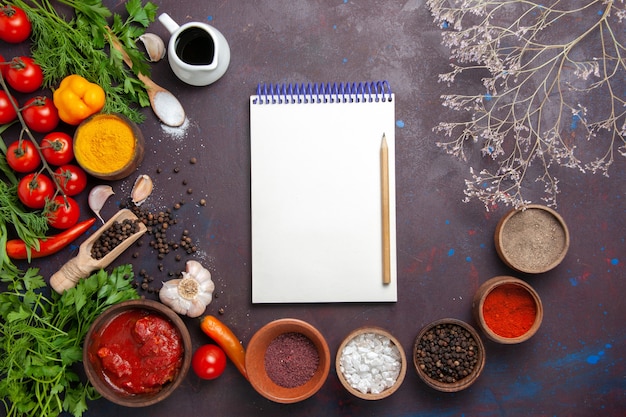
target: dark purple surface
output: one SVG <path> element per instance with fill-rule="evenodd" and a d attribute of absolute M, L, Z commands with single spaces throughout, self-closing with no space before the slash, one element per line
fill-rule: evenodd
<path fill-rule="evenodd" d="M 336 1 L 202 2 L 182 0 L 157 2 L 161 11 L 169 14 L 180 24 L 193 20 L 207 22 L 221 31 L 230 43 L 232 59 L 225 77 L 209 87 L 190 87 L 177 80 L 165 60 L 153 65 L 153 80 L 171 90 L 185 107 L 191 124 L 182 132 L 163 129 L 148 108 L 146 122 L 141 125 L 146 141 L 146 157 L 137 174 L 146 173 L 155 179 L 155 192 L 145 204 L 154 209 L 169 207 L 184 198 L 185 204 L 174 213 L 179 222 L 172 229 L 173 236 L 188 228 L 200 250 L 194 257 L 213 272 L 217 296 L 206 312 L 218 315 L 246 344 L 257 329 L 273 319 L 292 317 L 309 321 L 326 336 L 333 358 L 343 337 L 358 326 L 379 325 L 398 337 L 410 358 L 415 337 L 424 324 L 448 316 L 473 323 L 470 300 L 480 284 L 493 276 L 507 274 L 526 279 L 540 294 L 544 305 L 544 322 L 538 333 L 525 344 L 505 346 L 486 341 L 487 359 L 483 374 L 473 386 L 459 394 L 436 393 L 420 381 L 411 365 L 401 388 L 389 398 L 373 403 L 350 396 L 339 383 L 334 368 L 317 396 L 293 405 L 278 405 L 259 396 L 230 363 L 220 379 L 206 382 L 190 374 L 175 394 L 162 403 L 142 410 L 120 408 L 103 399 L 90 403 L 86 416 L 246 416 L 558 416 L 623 415 L 626 405 L 624 318 L 626 231 L 626 161 L 618 156 L 609 178 L 562 170 L 558 210 L 570 227 L 571 247 L 563 263 L 552 271 L 536 276 L 519 276 L 500 262 L 493 245 L 493 232 L 506 207 L 487 213 L 479 202 L 462 203 L 463 189 L 469 166 L 450 157 L 434 146 L 439 136 L 430 129 L 443 117 L 439 96 L 451 90 L 436 81 L 438 73 L 447 71 L 447 51 L 440 44 L 440 32 L 422 1 Z M 352 82 L 388 79 L 396 95 L 398 303 L 384 304 L 251 305 L 249 125 L 248 99 L 258 83 Z M 169 279 L 166 272 L 158 272 L 156 257 L 145 244 L 128 251 L 114 263 L 133 262 L 136 271 L 144 268 L 158 281 Z M 107 218 L 130 192 L 135 175 L 112 184 L 116 193 L 104 209 Z M 75 245 L 53 258 L 32 262 L 46 274 L 54 272 L 77 251 Z M 186 319 L 196 348 L 210 340 L 199 331 L 198 320 Z M 169 255 L 164 262 L 166 271 L 181 271 L 185 265 Z M 165 29 L 156 21 L 149 29 L 167 39 Z M 106 1 L 109 6 L 123 12 L 118 2 Z M 2 44 L 5 58 L 24 46 L 7 51 Z M 527 196 L 540 203 L 538 194 Z M 206 206 L 197 203 L 204 197 Z"/>

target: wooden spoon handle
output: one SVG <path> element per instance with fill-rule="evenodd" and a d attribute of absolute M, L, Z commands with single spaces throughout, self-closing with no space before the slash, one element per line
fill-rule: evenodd
<path fill-rule="evenodd" d="M 71 259 L 61 267 L 61 269 L 52 275 L 50 279 L 50 285 L 59 294 L 66 290 L 74 287 L 81 278 L 86 278 L 97 268 L 92 262 L 80 262 L 79 258 L 76 257 Z"/>

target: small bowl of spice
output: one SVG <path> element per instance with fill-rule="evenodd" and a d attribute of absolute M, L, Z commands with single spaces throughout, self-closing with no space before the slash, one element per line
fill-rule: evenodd
<path fill-rule="evenodd" d="M 145 143 L 143 135 L 137 124 L 121 114 L 112 114 L 98 113 L 81 122 L 75 131 L 73 149 L 78 164 L 89 174 L 96 178 L 104 180 L 118 180 L 126 177 L 133 173 L 143 160 Z"/>
<path fill-rule="evenodd" d="M 507 266 L 519 272 L 534 274 L 546 272 L 558 266 L 566 255 L 570 244 L 570 235 L 565 221 L 555 210 L 543 205 L 532 204 L 518 209 L 512 209 L 499 220 L 494 236 L 495 244 L 498 255 Z"/>
<path fill-rule="evenodd" d="M 174 311 L 157 301 L 145 299 L 127 301 L 114 305 L 103 312 L 94 322 L 87 333 L 83 349 L 83 363 L 86 374 L 90 382 L 103 397 L 116 404 L 128 407 L 144 407 L 160 402 L 173 393 L 184 379 L 190 367 L 192 356 L 192 342 L 186 325 Z"/>
<path fill-rule="evenodd" d="M 533 336 L 541 325 L 543 314 L 542 303 L 536 291 L 525 281 L 509 276 L 498 276 L 490 279 L 481 285 L 475 294 L 472 307 L 475 318 L 480 328 L 490 340 L 504 344 L 514 344 L 524 342 Z"/>
<path fill-rule="evenodd" d="M 343 341 L 339 347 L 336 358 L 336 372 L 341 383 L 347 391 L 359 398 L 367 400 L 379 400 L 387 397 L 394 393 L 401 385 L 406 374 L 406 357 L 403 347 L 395 337 L 384 329 L 377 327 L 362 327 L 351 332 Z"/>
<path fill-rule="evenodd" d="M 429 386 L 439 391 L 446 392 L 456 392 L 467 388 L 474 383 L 482 372 L 485 362 L 485 351 L 484 346 L 478 334 L 474 328 L 463 321 L 452 318 L 445 318 L 433 322 L 425 326 L 416 337 L 413 350 L 413 359 L 415 368 L 419 377 Z"/>
<path fill-rule="evenodd" d="M 246 369 L 250 383 L 257 392 L 269 400 L 279 403 L 293 403 L 302 401 L 314 395 L 323 385 L 328 377 L 330 366 L 330 352 L 326 341 L 322 334 L 312 325 L 302 320 L 291 318 L 286 318 L 273 321 L 260 328 L 252 337 L 246 349 L 245 360 Z"/>

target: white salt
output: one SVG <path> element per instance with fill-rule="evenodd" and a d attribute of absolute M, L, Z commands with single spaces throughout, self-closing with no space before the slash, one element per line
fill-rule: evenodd
<path fill-rule="evenodd" d="M 168 126 L 177 127 L 182 125 L 185 120 L 185 112 L 180 102 L 171 93 L 159 91 L 154 95 L 154 111 L 162 122 Z"/>
<path fill-rule="evenodd" d="M 397 380 L 401 369 L 401 356 L 397 347 L 389 338 L 379 334 L 371 333 L 364 333 L 357 336 L 348 342 L 342 351 L 340 361 L 340 369 L 346 380 L 353 388 L 363 393 L 377 394 L 393 386 Z"/>

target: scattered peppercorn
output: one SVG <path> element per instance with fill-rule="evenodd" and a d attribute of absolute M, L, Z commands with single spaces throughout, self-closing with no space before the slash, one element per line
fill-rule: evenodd
<path fill-rule="evenodd" d="M 196 164 L 197 160 L 197 158 L 193 157 L 190 159 L 190 163 L 192 164 Z"/>
<path fill-rule="evenodd" d="M 168 253 L 183 248 L 187 254 L 192 254 L 196 252 L 197 248 L 193 243 L 188 230 L 184 230 L 180 239 L 173 239 L 168 237 L 168 233 L 171 233 L 171 228 L 177 224 L 177 220 L 174 218 L 172 209 L 166 209 L 155 213 L 151 212 L 147 208 L 134 205 L 130 202 L 122 203 L 121 207 L 130 209 L 147 228 L 147 234 L 151 236 L 149 244 L 159 260 L 163 260 Z M 163 264 L 159 263 L 158 268 L 161 273 L 164 269 Z M 178 253 L 176 260 L 181 262 L 182 256 Z M 181 203 L 174 204 L 174 209 L 180 208 Z"/>
<path fill-rule="evenodd" d="M 199 203 L 201 207 L 202 206 L 205 206 L 206 204 L 206 200 L 204 199 L 200 199 Z"/>
<path fill-rule="evenodd" d="M 416 361 L 421 370 L 430 378 L 443 383 L 452 383 L 457 382 L 471 374 L 478 364 L 479 358 L 478 345 L 471 333 L 459 325 L 452 323 L 444 323 L 435 326 L 427 331 L 419 341 L 415 354 Z"/>

